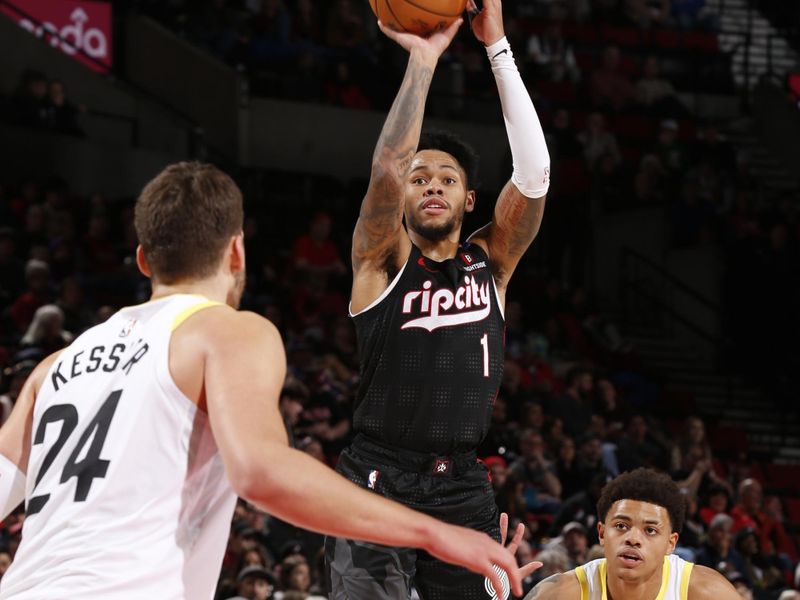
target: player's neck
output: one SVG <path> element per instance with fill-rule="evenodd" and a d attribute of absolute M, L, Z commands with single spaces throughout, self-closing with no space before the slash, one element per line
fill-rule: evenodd
<path fill-rule="evenodd" d="M 152 286 L 151 300 L 157 300 L 168 296 L 180 294 L 186 294 L 202 296 L 212 301 L 223 303 L 227 303 L 229 295 L 229 285 L 215 277 L 206 279 L 180 282 L 173 284 L 166 284 L 153 281 Z"/>
<path fill-rule="evenodd" d="M 456 257 L 460 242 L 460 229 L 452 232 L 446 237 L 442 239 L 434 241 L 428 239 L 420 235 L 413 230 L 409 230 L 409 236 L 413 244 L 419 248 L 422 255 L 435 261 L 439 262 Z"/>
<path fill-rule="evenodd" d="M 659 593 L 662 584 L 663 562 L 649 579 L 640 581 L 625 581 L 610 572 L 607 572 L 607 584 L 608 600 L 655 600 Z"/>

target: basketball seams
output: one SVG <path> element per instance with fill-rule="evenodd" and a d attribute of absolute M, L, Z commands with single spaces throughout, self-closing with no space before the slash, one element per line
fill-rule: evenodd
<path fill-rule="evenodd" d="M 391 14 L 394 21 L 398 26 L 402 28 L 404 32 L 410 32 L 400 20 L 394 11 L 389 0 L 382 0 Z"/>
<path fill-rule="evenodd" d="M 414 1 L 412 0 L 404 0 L 404 2 L 417 8 L 433 15 L 451 18 L 459 16 L 463 11 L 463 9 L 455 14 L 443 13 L 438 12 L 426 6 L 422 6 Z M 387 5 L 389 5 L 389 0 L 387 0 Z"/>

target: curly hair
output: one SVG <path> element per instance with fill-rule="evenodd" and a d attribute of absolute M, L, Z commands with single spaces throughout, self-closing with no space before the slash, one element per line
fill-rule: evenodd
<path fill-rule="evenodd" d="M 478 166 L 478 157 L 473 148 L 458 136 L 448 131 L 433 129 L 427 129 L 422 132 L 417 149 L 419 151 L 430 149 L 445 152 L 454 157 L 466 174 L 466 186 L 468 190 L 477 188 L 478 182 L 477 176 Z"/>
<path fill-rule="evenodd" d="M 599 520 L 604 523 L 606 518 L 614 503 L 624 499 L 646 502 L 663 507 L 668 512 L 673 532 L 680 532 L 684 523 L 686 507 L 685 498 L 676 484 L 668 475 L 646 468 L 638 468 L 632 471 L 624 473 L 614 479 L 603 488 L 597 507 Z"/>

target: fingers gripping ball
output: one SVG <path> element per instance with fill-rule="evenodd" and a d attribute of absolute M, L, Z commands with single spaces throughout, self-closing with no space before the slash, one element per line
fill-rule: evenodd
<path fill-rule="evenodd" d="M 371 8 L 381 22 L 396 31 L 412 33 L 423 36 L 445 29 L 464 12 L 467 0 L 370 0 Z"/>

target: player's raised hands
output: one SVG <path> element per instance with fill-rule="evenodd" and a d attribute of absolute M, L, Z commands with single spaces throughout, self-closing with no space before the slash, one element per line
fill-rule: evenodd
<path fill-rule="evenodd" d="M 414 34 L 396 31 L 386 26 L 379 19 L 378 24 L 383 33 L 402 47 L 411 53 L 420 52 L 428 58 L 437 60 L 451 43 L 463 21 L 464 20 L 459 18 L 442 31 L 438 31 L 425 38 Z"/>
<path fill-rule="evenodd" d="M 519 523 L 517 526 L 511 541 L 506 547 L 511 553 L 515 555 L 524 536 L 525 528 L 523 523 Z M 518 575 L 520 580 L 524 579 L 541 567 L 544 563 L 537 561 L 533 561 L 518 568 Z M 508 514 L 503 512 L 500 516 L 500 522 L 499 522 L 501 537 L 501 543 L 504 545 L 507 539 L 509 520 Z"/>
<path fill-rule="evenodd" d="M 502 4 L 501 0 L 483 0 L 483 5 L 482 9 L 478 9 L 475 0 L 468 0 L 467 5 L 467 10 L 473 14 L 471 22 L 472 29 L 477 39 L 487 46 L 491 45 L 503 38 L 505 34 L 503 25 Z"/>

